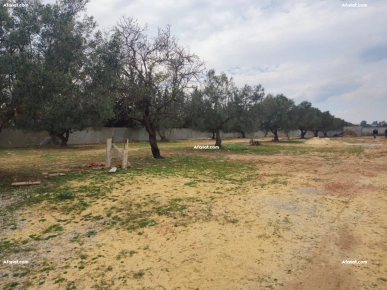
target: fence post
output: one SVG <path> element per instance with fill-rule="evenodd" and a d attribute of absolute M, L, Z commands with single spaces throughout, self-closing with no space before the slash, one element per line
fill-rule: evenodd
<path fill-rule="evenodd" d="M 127 138 L 124 144 L 124 147 L 122 157 L 122 168 L 127 168 L 128 164 L 128 140 Z"/>
<path fill-rule="evenodd" d="M 105 165 L 106 167 L 110 167 L 111 165 L 111 155 L 112 143 L 112 139 L 107 139 L 106 156 L 106 160 Z"/>

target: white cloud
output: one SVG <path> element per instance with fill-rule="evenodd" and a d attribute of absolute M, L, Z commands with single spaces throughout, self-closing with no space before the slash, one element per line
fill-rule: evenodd
<path fill-rule="evenodd" d="M 368 8 L 342 8 L 342 1 L 337 0 L 321 1 L 312 0 L 288 1 L 265 0 L 261 1 L 247 0 L 231 1 L 173 0 L 93 0 L 88 5 L 88 14 L 93 15 L 102 29 L 113 26 L 122 15 L 133 16 L 142 25 L 148 24 L 150 34 L 156 33 L 158 28 L 165 28 L 167 24 L 171 25 L 172 34 L 177 37 L 182 45 L 187 46 L 204 60 L 207 68 L 213 68 L 218 72 L 224 71 L 234 78 L 236 83 L 241 86 L 246 83 L 251 85 L 262 84 L 267 92 L 282 93 L 298 102 L 307 99 L 322 110 L 329 110 L 352 122 L 359 122 L 363 119 L 387 120 L 385 110 L 387 103 L 386 60 L 384 50 L 387 46 L 387 6 L 383 0 L 366 1 Z"/>

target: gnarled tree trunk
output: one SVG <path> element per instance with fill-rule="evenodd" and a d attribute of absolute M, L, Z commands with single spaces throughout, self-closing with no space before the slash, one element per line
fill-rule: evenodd
<path fill-rule="evenodd" d="M 275 130 L 271 130 L 271 131 L 274 135 L 274 140 L 272 141 L 276 142 L 279 142 L 278 136 L 278 132 L 276 128 Z"/>
<path fill-rule="evenodd" d="M 67 145 L 69 138 L 70 130 L 65 130 L 67 131 L 64 131 L 60 133 L 56 134 L 56 135 L 61 141 L 61 142 L 60 146 L 63 147 L 67 147 Z"/>
<path fill-rule="evenodd" d="M 220 135 L 220 129 L 216 129 L 215 132 L 216 141 L 215 146 L 219 146 L 217 147 L 221 148 L 221 143 L 222 143 Z"/>
<path fill-rule="evenodd" d="M 299 138 L 304 139 L 305 139 L 305 136 L 307 132 L 306 130 L 301 130 L 300 128 L 301 133 L 301 137 Z"/>
<path fill-rule="evenodd" d="M 149 142 L 151 147 L 151 151 L 154 158 L 157 159 L 161 159 L 163 158 L 160 153 L 160 151 L 157 144 L 157 132 L 156 128 L 151 122 L 148 116 L 145 116 L 144 118 L 144 122 L 145 128 L 148 133 L 149 137 Z"/>
<path fill-rule="evenodd" d="M 157 132 L 148 132 L 149 136 L 149 142 L 151 147 L 151 151 L 154 158 L 157 159 L 161 159 L 163 158 L 160 153 L 160 151 L 157 144 L 156 133 Z"/>

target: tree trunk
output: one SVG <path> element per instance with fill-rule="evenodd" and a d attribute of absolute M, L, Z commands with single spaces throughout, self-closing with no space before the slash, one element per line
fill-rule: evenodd
<path fill-rule="evenodd" d="M 314 137 L 318 137 L 318 135 L 319 131 L 314 131 L 313 134 L 314 132 Z"/>
<path fill-rule="evenodd" d="M 151 151 L 154 158 L 157 159 L 161 159 L 163 158 L 160 153 L 160 151 L 157 144 L 156 134 L 155 130 L 154 132 L 148 132 L 149 136 L 149 142 L 151 147 Z"/>
<path fill-rule="evenodd" d="M 272 132 L 274 135 L 274 140 L 272 141 L 276 142 L 279 142 L 278 135 L 278 134 L 277 130 L 272 130 Z"/>
<path fill-rule="evenodd" d="M 299 138 L 304 139 L 305 139 L 305 134 L 306 136 L 307 131 L 300 130 L 301 132 L 301 137 Z"/>
<path fill-rule="evenodd" d="M 144 121 L 145 128 L 148 133 L 149 137 L 149 143 L 151 147 L 151 151 L 154 158 L 157 159 L 161 159 L 163 158 L 160 153 L 160 151 L 157 144 L 157 131 L 154 125 L 152 124 L 147 116 L 145 116 Z"/>
<path fill-rule="evenodd" d="M 220 135 L 220 130 L 218 129 L 216 129 L 215 133 L 216 141 L 215 146 L 219 146 L 217 147 L 221 148 L 221 141 L 222 143 Z"/>
<path fill-rule="evenodd" d="M 328 131 L 324 131 L 326 132 L 323 132 L 325 138 L 329 137 L 327 135 Z"/>
<path fill-rule="evenodd" d="M 63 147 L 67 147 L 67 145 L 69 138 L 69 134 L 70 134 L 69 130 L 67 130 L 61 133 L 59 133 L 56 135 L 61 141 L 61 142 L 60 146 Z"/>
<path fill-rule="evenodd" d="M 212 131 L 212 140 L 215 140 L 215 131 Z"/>
<path fill-rule="evenodd" d="M 242 136 L 242 138 L 246 138 L 245 133 L 244 131 L 240 131 L 240 132 Z"/>

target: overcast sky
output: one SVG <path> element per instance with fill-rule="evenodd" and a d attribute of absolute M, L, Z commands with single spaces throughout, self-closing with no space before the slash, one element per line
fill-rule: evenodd
<path fill-rule="evenodd" d="M 359 0 L 360 2 L 305 0 L 290 1 L 262 0 L 227 0 L 222 1 L 194 0 L 91 0 L 87 7 L 87 14 L 94 16 L 102 30 L 113 26 L 124 15 L 137 19 L 140 25 L 148 24 L 149 35 L 155 34 L 158 28 L 164 28 L 170 23 L 172 34 L 178 38 L 180 44 L 187 47 L 205 61 L 207 70 L 213 68 L 219 73 L 224 72 L 233 77 L 237 86 L 262 84 L 267 93 L 278 94 L 282 93 L 297 103 L 307 100 L 323 111 L 329 110 L 333 115 L 355 123 L 387 120 L 387 0 Z M 367 8 L 346 8 L 341 6 L 345 3 L 367 4 Z"/>

